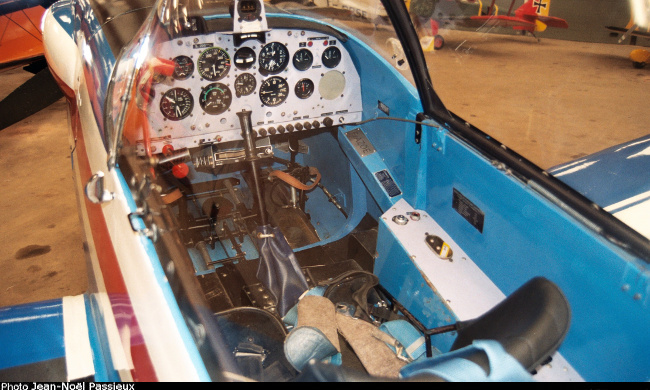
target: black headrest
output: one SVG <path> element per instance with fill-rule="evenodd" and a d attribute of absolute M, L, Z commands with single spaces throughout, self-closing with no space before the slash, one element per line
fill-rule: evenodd
<path fill-rule="evenodd" d="M 567 299 L 559 288 L 552 282 L 542 277 L 536 277 L 529 281 L 506 298 L 496 306 L 481 316 L 473 320 L 458 323 L 458 335 L 450 350 L 456 350 L 471 344 L 473 340 L 489 339 L 499 341 L 508 353 L 520 362 L 528 371 L 532 371 L 546 360 L 557 350 L 564 339 L 569 329 L 571 313 Z M 485 369 L 487 361 L 475 361 Z"/>

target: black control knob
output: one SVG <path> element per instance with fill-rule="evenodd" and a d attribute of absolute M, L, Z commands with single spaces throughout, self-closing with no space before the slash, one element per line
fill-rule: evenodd
<path fill-rule="evenodd" d="M 288 124 L 290 125 L 287 125 L 287 131 L 289 132 L 293 132 L 294 130 L 294 126 L 292 124 Z"/>
<path fill-rule="evenodd" d="M 331 127 L 333 124 L 333 119 L 329 117 L 326 117 L 323 121 L 324 126 L 329 127 Z"/>
<path fill-rule="evenodd" d="M 296 123 L 295 128 L 297 131 L 301 131 L 303 129 L 303 125 L 300 123 Z"/>
<path fill-rule="evenodd" d="M 311 123 L 307 122 L 305 122 L 304 125 L 305 130 L 310 130 L 312 127 Z"/>
<path fill-rule="evenodd" d="M 279 125 L 277 130 L 280 134 L 284 134 L 286 130 L 284 126 L 283 125 Z"/>
<path fill-rule="evenodd" d="M 263 129 L 259 129 L 259 133 L 261 137 L 265 137 L 267 134 L 267 133 L 266 129 L 262 128 Z"/>
<path fill-rule="evenodd" d="M 312 123 L 313 128 L 318 129 L 320 126 L 320 122 L 316 120 L 315 119 Z"/>
<path fill-rule="evenodd" d="M 268 130 L 268 131 L 270 135 L 274 135 L 278 132 L 277 131 L 275 127 L 270 127 Z"/>

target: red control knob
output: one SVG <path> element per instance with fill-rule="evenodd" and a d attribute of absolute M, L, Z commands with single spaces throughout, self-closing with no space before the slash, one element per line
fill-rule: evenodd
<path fill-rule="evenodd" d="M 185 163 L 179 163 L 181 164 L 174 165 L 172 169 L 172 173 L 176 178 L 181 179 L 185 178 L 188 174 L 189 172 L 189 168 L 187 164 Z"/>

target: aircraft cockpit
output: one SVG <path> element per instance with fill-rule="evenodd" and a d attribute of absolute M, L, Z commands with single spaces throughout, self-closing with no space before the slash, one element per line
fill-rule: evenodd
<path fill-rule="evenodd" d="M 210 314 L 203 324 L 216 322 L 227 337 L 223 340 L 248 378 L 268 380 L 292 380 L 320 348 L 305 347 L 302 337 L 286 334 L 300 325 L 298 302 L 314 301 L 311 309 L 318 318 L 326 304 L 330 318 L 321 321 L 335 327 L 354 317 L 350 329 L 365 325 L 361 338 L 347 338 L 351 345 L 338 346 L 321 356 L 341 366 L 362 365 L 371 376 L 396 378 L 400 369 L 415 358 L 388 350 L 380 339 L 378 349 L 388 354 L 378 360 L 375 351 L 359 352 L 377 340 L 375 332 L 381 324 L 398 319 L 415 332 L 424 332 L 442 323 L 434 309 L 450 320 L 454 315 L 418 272 L 415 259 L 435 255 L 434 267 L 453 267 L 453 271 L 428 270 L 429 276 L 472 275 L 485 289 L 480 300 L 450 298 L 455 302 L 472 302 L 471 316 L 504 297 L 430 216 L 408 204 L 422 199 L 405 199 L 405 191 L 424 185 L 414 165 L 423 171 L 430 162 L 415 157 L 422 144 L 433 144 L 441 126 L 422 114 L 424 105 L 414 84 L 402 73 L 409 70 L 394 27 L 380 16 L 375 22 L 341 18 L 341 9 L 285 2 L 267 7 L 263 1 L 160 1 L 139 33 L 118 58 L 106 98 L 108 110 L 105 126 L 109 139 L 109 167 L 120 169 L 135 201 L 136 212 L 129 214 L 132 229 L 152 239 L 166 275 L 179 297 L 181 303 L 199 296 L 192 307 L 207 305 Z M 432 345 L 429 334 L 418 339 L 418 355 L 430 357 L 453 345 L 452 328 L 444 328 L 440 343 Z M 380 283 L 396 287 L 403 300 L 422 293 L 426 297 L 403 307 Z M 470 201 L 454 191 L 454 199 L 469 209 Z M 328 299 L 302 299 L 316 291 Z M 366 38 L 349 32 L 366 31 Z M 452 255 L 465 260 L 454 264 Z M 431 129 L 423 137 L 422 126 Z M 391 273 L 395 267 L 407 272 Z M 529 364 L 540 365 L 537 357 Z"/>
<path fill-rule="evenodd" d="M 120 60 L 111 90 L 113 100 L 132 95 L 125 110 L 108 119 L 108 129 L 123 127 L 118 143 L 139 156 L 154 159 L 166 188 L 165 197 L 176 206 L 185 243 L 196 257 L 199 271 L 214 270 L 214 264 L 225 259 L 257 258 L 257 248 L 243 248 L 255 239 L 228 240 L 225 231 L 250 233 L 268 217 L 282 227 L 292 247 L 296 248 L 344 235 L 355 195 L 344 153 L 337 144 L 339 126 L 359 123 L 364 117 L 363 86 L 358 68 L 363 62 L 382 61 L 379 57 L 365 58 L 357 53 L 366 51 L 362 42 L 354 41 L 343 31 L 314 19 L 281 12 L 268 16 L 261 1 L 240 1 L 236 6 L 221 1 L 221 10 L 228 5 L 231 17 L 214 17 L 204 8 L 180 7 L 171 12 L 164 2 L 149 25 L 152 32 Z M 255 179 L 249 177 L 251 160 L 260 172 Z M 329 207 L 309 206 L 323 201 Z M 375 116 L 377 102 L 369 102 Z M 207 242 L 210 251 L 203 250 Z"/>

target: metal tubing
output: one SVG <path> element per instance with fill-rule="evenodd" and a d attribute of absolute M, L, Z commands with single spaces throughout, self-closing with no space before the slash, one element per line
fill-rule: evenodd
<path fill-rule="evenodd" d="M 258 168 L 257 162 L 258 158 L 255 153 L 255 149 L 254 138 L 251 120 L 251 111 L 243 110 L 245 111 L 236 112 L 239 118 L 243 136 L 245 141 L 245 146 L 246 158 L 250 164 L 253 176 L 253 183 L 258 205 L 259 213 L 262 227 L 263 226 L 267 225 L 266 214 L 261 189 Z"/>

